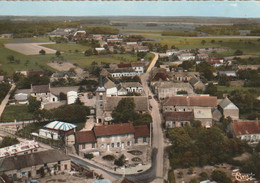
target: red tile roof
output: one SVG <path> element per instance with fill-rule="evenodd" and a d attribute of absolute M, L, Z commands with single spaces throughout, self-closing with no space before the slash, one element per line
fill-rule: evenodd
<path fill-rule="evenodd" d="M 44 74 L 44 71 L 40 70 L 29 70 L 31 71 L 27 71 L 27 75 L 29 75 L 27 76 L 37 74 L 41 76 L 42 75 Z"/>
<path fill-rule="evenodd" d="M 96 140 L 95 135 L 93 131 L 78 131 L 80 132 L 76 132 L 77 143 L 87 143 L 96 142 Z"/>
<path fill-rule="evenodd" d="M 32 92 L 35 93 L 43 93 L 50 92 L 50 88 L 49 85 L 36 85 L 32 86 Z"/>
<path fill-rule="evenodd" d="M 160 79 L 164 81 L 167 81 L 168 79 L 165 73 L 157 72 L 159 73 L 156 73 L 154 77 L 153 76 L 152 81 L 159 81 Z"/>
<path fill-rule="evenodd" d="M 164 102 L 163 106 L 191 106 L 208 107 L 213 107 L 217 106 L 217 97 L 215 96 L 174 96 L 169 98 Z"/>
<path fill-rule="evenodd" d="M 123 134 L 133 134 L 135 133 L 135 129 L 132 123 L 123 123 L 121 124 L 114 124 L 110 125 L 96 126 L 94 128 L 94 132 L 97 138 L 98 137 L 105 136 L 109 136 Z"/>
<path fill-rule="evenodd" d="M 260 121 L 240 121 L 232 123 L 232 127 L 236 136 L 240 135 L 249 134 L 260 134 Z"/>
<path fill-rule="evenodd" d="M 135 129 L 135 133 L 134 136 L 137 137 L 149 137 L 150 136 L 149 127 L 148 129 L 147 125 L 138 125 L 140 126 L 135 126 L 134 129 Z"/>
<path fill-rule="evenodd" d="M 187 97 L 185 96 L 173 96 L 175 97 L 171 97 L 166 100 L 163 105 L 164 106 L 187 106 L 189 105 L 187 99 Z"/>
<path fill-rule="evenodd" d="M 191 112 L 176 111 L 172 111 L 174 112 L 165 112 L 165 115 L 166 121 L 190 121 L 194 119 L 194 117 L 193 112 L 189 111 Z"/>
<path fill-rule="evenodd" d="M 132 68 L 131 63 L 122 63 L 117 65 L 119 69 L 120 68 L 131 68 L 131 66 Z"/>
<path fill-rule="evenodd" d="M 190 101 L 190 105 L 193 106 L 209 107 L 213 107 L 217 106 L 217 97 L 215 96 L 191 96 L 189 97 Z"/>

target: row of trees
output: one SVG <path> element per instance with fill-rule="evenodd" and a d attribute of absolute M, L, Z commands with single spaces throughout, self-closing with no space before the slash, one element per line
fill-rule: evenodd
<path fill-rule="evenodd" d="M 10 84 L 5 82 L 1 82 L 0 85 L 0 105 L 2 101 L 5 97 L 9 91 L 11 87 L 11 85 Z"/>
<path fill-rule="evenodd" d="M 9 33 L 13 33 L 13 36 L 17 38 L 31 37 L 36 36 L 43 35 L 54 30 L 59 27 L 79 27 L 80 24 L 77 22 L 58 22 L 52 21 L 54 22 L 42 21 L 29 21 L 23 22 L 25 21 L 20 22 L 8 21 L 1 21 L 0 24 L 0 34 Z"/>

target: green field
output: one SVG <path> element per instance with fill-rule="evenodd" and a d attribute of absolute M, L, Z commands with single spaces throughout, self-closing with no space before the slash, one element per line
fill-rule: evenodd
<path fill-rule="evenodd" d="M 14 121 L 16 119 L 18 121 L 24 120 L 28 120 L 33 119 L 33 114 L 28 112 L 27 105 L 8 105 L 10 106 L 6 106 L 6 108 L 5 108 L 3 113 L 1 117 L 1 121 Z"/>
<path fill-rule="evenodd" d="M 81 44 L 71 43 L 61 43 L 57 44 L 46 44 L 42 46 L 50 48 L 61 51 L 62 52 L 75 52 L 76 49 L 79 52 L 85 53 L 83 52 L 91 47 L 80 45 Z"/>
<path fill-rule="evenodd" d="M 219 56 L 229 56 L 233 55 L 234 51 L 238 49 L 244 52 L 242 53 L 244 54 L 255 55 L 259 55 L 260 57 L 260 43 L 259 39 L 255 38 L 251 39 L 249 38 L 245 39 L 235 38 L 220 38 L 198 37 L 178 37 L 168 36 L 150 35 L 146 34 L 148 35 L 142 35 L 147 38 L 152 39 L 157 43 L 166 44 L 170 47 L 174 45 L 180 49 L 192 49 L 197 48 L 218 47 L 224 47 L 232 49 L 231 51 L 216 54 Z M 203 40 L 207 41 L 204 45 L 200 43 Z M 214 44 L 210 41 L 215 40 Z"/>
<path fill-rule="evenodd" d="M 15 71 L 20 70 L 44 69 L 55 70 L 50 67 L 46 64 L 48 63 L 55 58 L 56 58 L 55 54 L 37 55 L 24 55 L 15 51 L 9 49 L 4 47 L 4 44 L 11 42 L 14 42 L 14 40 L 4 39 L 0 39 L 0 64 L 3 64 L 0 67 L 3 71 L 7 72 L 10 77 Z M 48 47 L 59 50 L 62 52 L 61 56 L 63 59 L 79 65 L 84 68 L 90 66 L 93 61 L 97 62 L 99 65 L 102 62 L 109 63 L 132 62 L 138 61 L 136 54 L 120 54 L 102 55 L 84 56 L 84 51 L 88 47 L 77 44 L 69 43 L 62 43 L 60 44 L 56 44 L 48 45 Z M 6 58 L 11 55 L 14 56 L 15 60 L 19 60 L 12 63 Z M 154 54 L 148 53 L 146 58 L 151 60 Z M 75 52 L 76 49 L 79 52 Z"/>

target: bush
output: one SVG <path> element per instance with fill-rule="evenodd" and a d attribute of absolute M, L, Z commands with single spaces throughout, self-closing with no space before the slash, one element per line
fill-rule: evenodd
<path fill-rule="evenodd" d="M 125 163 L 125 156 L 123 155 L 122 154 L 119 158 L 114 161 L 114 164 L 118 166 L 123 166 Z"/>
<path fill-rule="evenodd" d="M 95 156 L 91 153 L 87 153 L 89 154 L 84 154 L 84 158 L 91 159 Z"/>
<path fill-rule="evenodd" d="M 226 183 L 232 183 L 232 180 L 227 176 L 225 172 L 218 170 L 214 170 L 211 175 L 211 177 L 214 181 Z"/>
<path fill-rule="evenodd" d="M 115 158 L 114 155 L 106 155 L 101 158 L 108 161 L 112 161 L 116 159 Z"/>

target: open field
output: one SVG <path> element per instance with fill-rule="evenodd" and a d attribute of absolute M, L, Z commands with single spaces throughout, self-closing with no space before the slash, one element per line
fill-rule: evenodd
<path fill-rule="evenodd" d="M 14 121 L 16 119 L 18 121 L 24 120 L 28 120 L 33 119 L 33 114 L 29 113 L 27 110 L 27 105 L 9 105 L 8 107 L 7 105 L 2 115 L 0 120 L 3 121 Z"/>
<path fill-rule="evenodd" d="M 46 43 L 9 43 L 5 44 L 5 48 L 6 47 L 17 52 L 27 55 L 35 55 L 40 53 L 38 52 L 42 49 L 44 49 L 47 55 L 48 54 L 52 54 L 56 53 L 56 50 L 41 46 L 41 45 L 48 44 L 56 44 L 53 42 L 50 42 Z"/>
<path fill-rule="evenodd" d="M 85 53 L 83 52 L 91 47 L 80 45 L 81 44 L 71 43 L 60 43 L 58 44 L 45 44 L 41 46 L 45 47 L 61 51 L 62 52 L 78 52 L 76 51 L 83 53 Z"/>
<path fill-rule="evenodd" d="M 166 44 L 170 47 L 174 45 L 180 49 L 193 49 L 197 48 L 218 47 L 224 47 L 232 49 L 233 50 L 226 52 L 218 53 L 215 55 L 222 56 L 232 56 L 235 50 L 239 49 L 239 50 L 243 51 L 243 54 L 254 55 L 260 55 L 259 49 L 260 45 L 260 43 L 259 38 L 238 37 L 232 38 L 230 36 L 226 37 L 181 37 L 167 36 L 163 36 L 147 34 L 148 35 L 142 35 L 147 38 L 152 39 L 157 43 Z M 206 43 L 204 45 L 200 42 L 205 39 Z"/>

